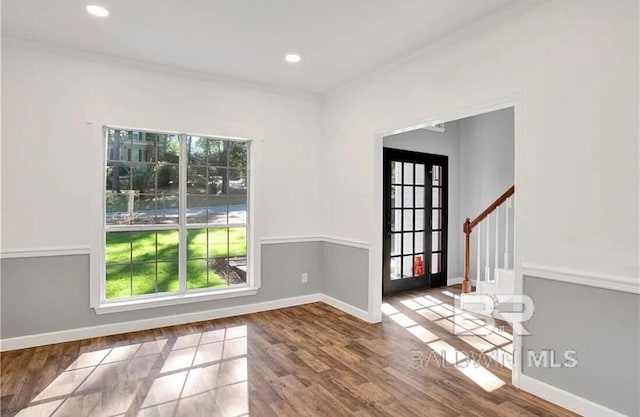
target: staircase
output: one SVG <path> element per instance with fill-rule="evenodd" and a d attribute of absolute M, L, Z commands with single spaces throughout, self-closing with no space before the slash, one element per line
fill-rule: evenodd
<path fill-rule="evenodd" d="M 515 278 L 514 271 L 510 264 L 513 250 L 513 215 L 515 186 L 512 186 L 506 191 L 479 215 L 473 220 L 467 218 L 463 226 L 465 238 L 464 280 L 462 284 L 462 294 L 477 294 L 488 295 L 515 294 Z M 475 286 L 475 292 L 472 292 L 471 272 L 472 266 L 471 248 L 472 232 L 476 249 L 474 274 Z M 464 295 L 461 306 L 464 310 Z"/>

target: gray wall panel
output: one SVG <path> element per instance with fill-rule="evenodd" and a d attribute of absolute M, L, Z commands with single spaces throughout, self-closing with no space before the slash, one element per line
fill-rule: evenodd
<path fill-rule="evenodd" d="M 166 316 L 262 302 L 321 292 L 321 242 L 266 245 L 262 245 L 261 287 L 257 295 L 117 313 L 98 315 L 89 306 L 89 255 L 6 259 L 1 260 L 1 339 L 106 324 Z M 301 272 L 309 272 L 309 283 L 301 284 Z"/>
<path fill-rule="evenodd" d="M 369 274 L 368 270 L 369 256 L 369 250 L 339 244 L 324 242 L 322 254 L 323 276 L 323 293 L 360 309 L 368 311 L 368 284 Z"/>
<path fill-rule="evenodd" d="M 639 416 L 640 370 L 640 295 L 524 276 L 524 293 L 532 297 L 535 303 L 535 314 L 526 325 L 532 335 L 523 337 L 523 374 L 630 416 Z M 578 363 L 575 368 L 548 368 L 527 366 L 527 351 L 531 350 L 537 353 L 552 348 L 560 359 L 566 350 L 576 350 Z"/>

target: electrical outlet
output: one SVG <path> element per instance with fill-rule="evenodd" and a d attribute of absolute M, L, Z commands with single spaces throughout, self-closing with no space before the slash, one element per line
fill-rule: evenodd
<path fill-rule="evenodd" d="M 305 272 L 303 274 L 302 272 L 301 278 L 301 282 L 303 283 L 307 283 L 308 281 L 308 274 L 309 273 Z"/>

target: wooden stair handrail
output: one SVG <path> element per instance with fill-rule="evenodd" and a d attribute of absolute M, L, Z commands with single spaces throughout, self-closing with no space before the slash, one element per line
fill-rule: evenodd
<path fill-rule="evenodd" d="M 463 231 L 465 234 L 465 250 L 464 273 L 464 279 L 462 283 L 462 292 L 465 293 L 471 292 L 471 284 L 469 279 L 470 273 L 470 236 L 473 229 L 483 220 L 487 217 L 515 193 L 515 186 L 512 186 L 506 191 L 479 215 L 473 220 L 467 218 L 463 226 Z"/>
<path fill-rule="evenodd" d="M 506 191 L 479 215 L 475 219 L 471 220 L 468 217 L 466 220 L 464 226 L 469 228 L 468 234 L 483 220 L 487 217 L 501 205 L 510 197 L 515 193 L 515 186 L 512 186 Z M 465 228 L 465 234 L 467 231 Z"/>

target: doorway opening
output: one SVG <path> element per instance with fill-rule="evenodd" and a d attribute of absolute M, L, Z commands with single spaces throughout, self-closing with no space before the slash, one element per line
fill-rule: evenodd
<path fill-rule="evenodd" d="M 470 291 L 481 295 L 521 294 L 521 283 L 516 285 L 515 267 L 518 258 L 515 252 L 515 107 L 500 106 L 437 125 L 424 124 L 382 136 L 381 200 L 382 262 L 380 287 L 382 295 L 381 314 L 385 317 L 405 328 L 417 337 L 435 341 L 443 330 L 449 333 L 453 351 L 472 350 L 500 368 L 498 376 L 504 383 L 518 375 L 519 337 L 514 337 L 509 323 L 502 321 L 500 314 L 483 316 L 466 309 L 462 302 L 464 277 L 469 277 Z"/>

